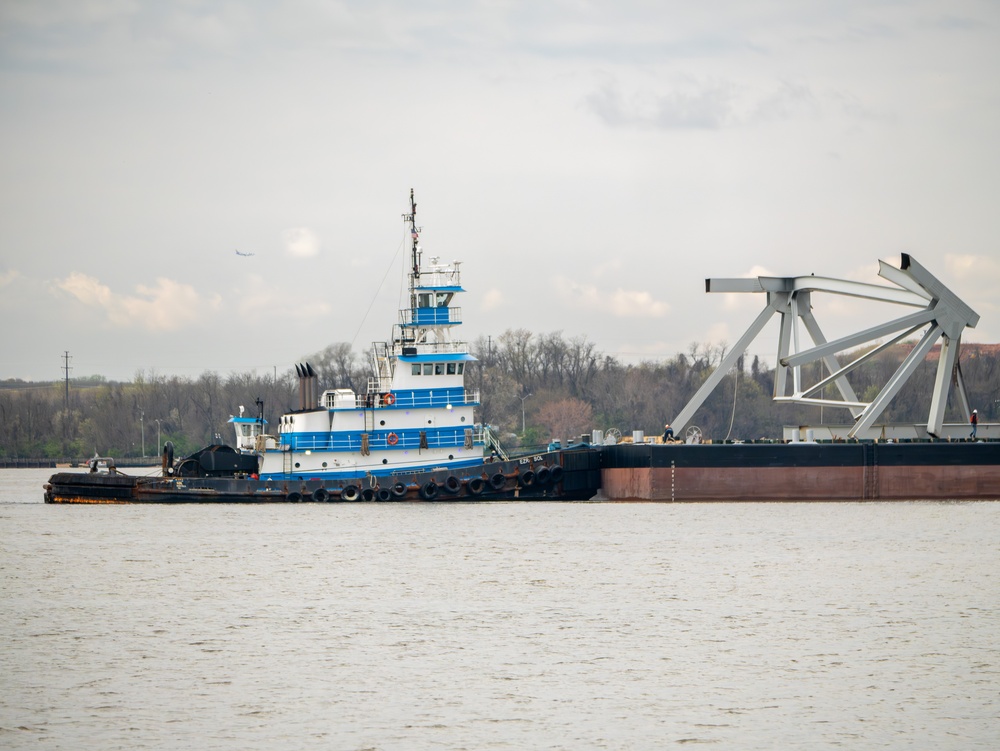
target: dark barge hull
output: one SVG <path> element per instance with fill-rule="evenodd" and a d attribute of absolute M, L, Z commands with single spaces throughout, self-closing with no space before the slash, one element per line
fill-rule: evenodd
<path fill-rule="evenodd" d="M 902 443 L 857 443 L 735 444 L 622 444 L 602 449 L 602 498 L 609 500 L 695 501 L 824 501 L 1000 499 L 1000 442 L 948 442 Z"/>
<path fill-rule="evenodd" d="M 133 477 L 118 473 L 56 473 L 45 486 L 45 502 L 91 504 L 154 503 L 242 503 L 397 501 L 469 502 L 515 500 L 546 500 L 569 501 L 590 500 L 598 493 L 600 486 L 600 452 L 596 449 L 580 449 L 546 453 L 485 464 L 480 476 L 457 479 L 452 472 L 445 470 L 395 475 L 388 477 L 327 481 L 312 479 L 253 480 L 242 477 Z"/>

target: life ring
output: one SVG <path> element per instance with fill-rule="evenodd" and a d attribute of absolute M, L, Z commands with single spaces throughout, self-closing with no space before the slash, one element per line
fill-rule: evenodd
<path fill-rule="evenodd" d="M 506 482 L 506 477 L 501 473 L 495 473 L 490 479 L 490 483 L 491 487 L 495 490 L 501 490 L 505 486 Z"/>
<path fill-rule="evenodd" d="M 444 490 L 451 494 L 457 494 L 461 488 L 461 482 L 456 476 L 449 476 L 444 483 Z"/>
<path fill-rule="evenodd" d="M 387 437 L 387 443 L 392 446 L 395 446 L 398 442 L 399 438 L 398 435 L 393 432 L 390 432 Z"/>
<path fill-rule="evenodd" d="M 550 481 L 554 484 L 560 482 L 563 476 L 564 471 L 561 465 L 552 465 L 550 472 Z"/>
<path fill-rule="evenodd" d="M 407 491 L 407 486 L 401 482 L 397 482 L 390 487 L 390 492 L 392 496 L 397 498 L 401 498 L 406 495 Z"/>
<path fill-rule="evenodd" d="M 390 406 L 394 404 L 396 400 L 396 396 L 391 392 L 384 395 L 383 399 L 383 403 L 388 406 Z"/>
<path fill-rule="evenodd" d="M 355 501 L 360 497 L 359 489 L 354 485 L 347 485 L 341 492 L 341 499 L 345 501 Z"/>
<path fill-rule="evenodd" d="M 476 477 L 469 480 L 466 485 L 468 495 L 473 496 L 478 496 L 484 491 L 485 483 L 483 479 L 479 477 Z"/>
<path fill-rule="evenodd" d="M 543 465 L 536 470 L 535 479 L 536 483 L 540 485 L 545 485 L 551 480 L 551 474 L 549 469 L 547 466 Z"/>
<path fill-rule="evenodd" d="M 379 487 L 376 491 L 376 499 L 381 502 L 385 502 L 391 499 L 392 495 L 389 489 L 383 487 Z"/>
<path fill-rule="evenodd" d="M 325 502 L 329 501 L 330 496 L 327 490 L 323 488 L 320 488 L 312 492 L 312 499 L 316 502 Z"/>
<path fill-rule="evenodd" d="M 437 484 L 433 480 L 424 484 L 420 489 L 419 493 L 421 498 L 425 500 L 432 500 L 437 496 L 438 490 Z"/>
<path fill-rule="evenodd" d="M 535 480 L 535 473 L 531 470 L 527 470 L 521 474 L 518 479 L 522 487 L 530 487 L 534 484 Z"/>
<path fill-rule="evenodd" d="M 370 502 L 374 500 L 375 496 L 375 491 L 371 488 L 364 488 L 361 492 L 361 496 L 362 500 L 366 502 Z"/>

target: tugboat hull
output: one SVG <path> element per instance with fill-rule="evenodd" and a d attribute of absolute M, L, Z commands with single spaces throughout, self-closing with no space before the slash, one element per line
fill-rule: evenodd
<path fill-rule="evenodd" d="M 447 469 L 377 477 L 370 476 L 332 481 L 296 478 L 261 480 L 244 477 L 131 477 L 118 473 L 56 473 L 45 487 L 45 502 L 50 503 L 249 503 L 348 502 L 461 502 L 523 500 L 585 501 L 594 497 L 600 489 L 600 452 L 595 448 L 552 452 L 516 459 L 486 463 L 480 472 L 462 475 Z"/>

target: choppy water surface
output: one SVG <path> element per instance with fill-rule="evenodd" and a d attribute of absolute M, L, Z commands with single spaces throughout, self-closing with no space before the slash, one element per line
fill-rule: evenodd
<path fill-rule="evenodd" d="M 175 506 L 46 506 L 40 501 L 47 470 L 0 470 L 0 627 L 0 747 L 11 749 L 652 749 L 692 743 L 742 749 L 809 748 L 994 749 L 1000 737 L 1000 503 L 738 504 L 555 504 Z"/>

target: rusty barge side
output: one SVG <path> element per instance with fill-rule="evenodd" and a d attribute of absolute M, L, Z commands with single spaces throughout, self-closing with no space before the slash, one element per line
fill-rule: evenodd
<path fill-rule="evenodd" d="M 862 442 L 818 444 L 622 444 L 602 449 L 602 496 L 608 500 L 691 501 L 839 501 L 1000 499 L 1000 442 L 969 443 L 963 442 L 893 443 Z"/>

